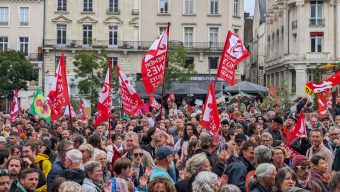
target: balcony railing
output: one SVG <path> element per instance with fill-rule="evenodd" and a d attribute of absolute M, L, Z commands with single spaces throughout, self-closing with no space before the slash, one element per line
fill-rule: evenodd
<path fill-rule="evenodd" d="M 310 27 L 324 27 L 325 25 L 325 19 L 323 18 L 312 18 L 308 21 L 310 22 Z"/>
<path fill-rule="evenodd" d="M 297 20 L 293 20 L 292 23 L 292 28 L 293 30 L 298 28 L 298 21 Z"/>
<path fill-rule="evenodd" d="M 30 53 L 26 54 L 26 59 L 30 61 L 42 61 L 42 55 L 44 54 L 40 53 Z"/>
<path fill-rule="evenodd" d="M 45 39 L 44 42 L 44 47 L 77 48 L 97 48 L 118 49 L 141 50 L 148 50 L 151 45 L 153 41 L 117 41 L 117 43 L 113 44 L 112 42 L 111 45 L 109 40 L 92 40 L 90 45 L 88 44 L 83 44 L 83 40 L 71 40 L 67 39 L 65 44 L 57 44 L 57 40 L 55 39 Z M 190 43 L 190 46 L 187 46 L 182 43 L 183 42 L 175 41 L 177 43 L 173 43 L 169 45 L 169 49 L 174 49 L 179 46 L 184 46 L 187 50 L 192 52 L 211 51 L 222 51 L 224 47 L 224 42 L 194 42 Z"/>
<path fill-rule="evenodd" d="M 120 14 L 120 9 L 118 8 L 112 8 L 114 7 L 107 9 L 107 14 L 116 14 L 116 15 Z"/>

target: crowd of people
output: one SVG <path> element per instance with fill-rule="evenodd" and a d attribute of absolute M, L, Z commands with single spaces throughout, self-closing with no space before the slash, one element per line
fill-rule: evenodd
<path fill-rule="evenodd" d="M 331 115 L 320 118 L 318 111 L 312 109 L 305 99 L 298 98 L 286 112 L 281 104 L 273 104 L 264 109 L 253 101 L 240 109 L 237 104 L 219 111 L 221 125 L 218 134 L 214 134 L 199 124 L 201 112 L 200 107 L 191 107 L 184 101 L 178 106 L 173 102 L 168 109 L 163 108 L 155 112 L 124 119 L 119 113 L 113 113 L 111 119 L 95 126 L 95 118 L 82 119 L 75 117 L 70 122 L 65 116 L 50 123 L 24 112 L 10 122 L 8 114 L 0 113 L 1 134 L 0 139 L 0 192 L 104 192 L 132 192 L 136 191 L 163 192 L 284 192 L 292 191 L 340 192 L 340 96 Z M 291 151 L 286 150 L 287 142 L 284 135 L 293 131 L 301 110 L 304 110 L 307 133 L 293 140 L 289 146 L 299 154 L 292 155 Z"/>

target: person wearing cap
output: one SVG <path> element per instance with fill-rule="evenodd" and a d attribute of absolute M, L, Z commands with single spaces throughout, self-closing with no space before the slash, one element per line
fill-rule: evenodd
<path fill-rule="evenodd" d="M 283 124 L 283 119 L 281 117 L 277 116 L 275 116 L 270 127 L 264 130 L 264 132 L 268 132 L 272 135 L 274 144 L 277 142 L 283 141 L 283 136 L 281 131 L 280 130 Z"/>
<path fill-rule="evenodd" d="M 6 138 L 2 136 L 0 136 L 0 150 L 6 148 Z"/>
<path fill-rule="evenodd" d="M 320 119 L 320 120 L 322 124 L 322 126 L 328 130 L 330 127 L 330 120 L 329 116 L 326 116 Z"/>
<path fill-rule="evenodd" d="M 173 163 L 173 158 L 174 152 L 172 151 L 167 147 L 160 147 L 156 150 L 155 157 L 155 162 L 156 166 L 153 169 L 150 176 L 150 181 L 152 181 L 157 177 L 163 176 L 164 177 L 168 178 L 173 183 L 171 184 L 175 184 L 174 180 L 171 177 L 167 171 L 171 166 Z"/>
<path fill-rule="evenodd" d="M 241 148 L 242 148 L 244 143 L 248 140 L 246 135 L 242 133 L 240 133 L 236 135 L 234 140 L 235 140 L 238 153 L 239 151 L 240 153 Z"/>
<path fill-rule="evenodd" d="M 309 191 L 315 192 L 322 191 L 322 190 L 319 184 L 312 180 L 311 179 L 310 177 L 311 173 L 311 164 L 309 159 L 305 156 L 301 155 L 296 155 L 292 160 L 292 168 L 295 172 L 297 176 L 298 180 L 297 186 L 301 188 L 305 189 Z"/>

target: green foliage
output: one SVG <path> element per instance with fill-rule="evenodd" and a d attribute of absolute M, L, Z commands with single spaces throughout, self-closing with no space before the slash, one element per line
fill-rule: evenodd
<path fill-rule="evenodd" d="M 196 72 L 194 68 L 194 65 L 188 64 L 187 63 L 187 58 L 188 60 L 186 48 L 181 45 L 177 47 L 173 42 L 169 42 L 169 46 L 167 58 L 167 66 L 165 78 L 165 84 L 167 89 L 171 89 L 173 81 L 175 80 L 179 80 L 181 82 L 188 80 L 192 75 L 196 74 Z"/>
<path fill-rule="evenodd" d="M 322 72 L 319 67 L 317 67 L 314 73 L 313 78 L 313 82 L 320 82 L 322 78 Z M 314 99 L 313 97 L 314 103 L 313 108 L 315 109 L 313 110 L 318 110 L 318 105 L 317 107 L 318 101 L 317 94 L 314 94 Z"/>
<path fill-rule="evenodd" d="M 23 89 L 27 90 L 27 85 L 26 81 L 38 80 L 38 70 L 33 68 L 32 64 L 26 60 L 25 55 L 21 52 L 13 50 L 5 51 L 0 52 L 0 72 L 1 70 L 0 77 L 0 96 L 5 96 L 12 95 L 13 90 L 18 89 L 18 90 Z"/>
<path fill-rule="evenodd" d="M 107 58 L 107 54 L 106 50 L 101 50 L 101 52 L 95 51 L 84 50 L 80 51 L 77 51 L 75 55 L 75 61 L 73 62 L 76 68 L 75 70 L 74 70 L 76 74 L 76 78 L 79 79 L 77 86 L 79 90 L 79 93 L 85 96 L 85 99 L 89 100 L 91 104 L 91 111 L 94 113 L 96 110 L 96 105 L 98 102 L 99 92 L 101 91 L 103 82 L 107 71 L 108 63 Z M 117 82 L 118 78 L 115 70 L 113 67 L 112 74 L 112 79 L 113 81 L 112 86 L 114 90 L 117 90 Z"/>

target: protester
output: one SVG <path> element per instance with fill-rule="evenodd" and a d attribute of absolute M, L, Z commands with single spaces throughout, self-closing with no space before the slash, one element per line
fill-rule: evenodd
<path fill-rule="evenodd" d="M 285 168 L 281 168 L 277 173 L 275 179 L 276 191 L 279 192 L 288 192 L 290 188 L 295 187 L 298 182 L 298 181 L 297 177 L 295 173 L 292 169 L 288 167 L 283 167 Z"/>

